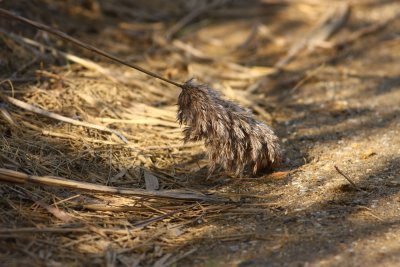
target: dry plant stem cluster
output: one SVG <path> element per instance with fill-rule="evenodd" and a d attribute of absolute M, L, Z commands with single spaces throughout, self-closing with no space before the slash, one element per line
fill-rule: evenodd
<path fill-rule="evenodd" d="M 278 138 L 268 126 L 254 119 L 251 113 L 233 102 L 222 99 L 216 91 L 206 86 L 193 84 L 191 80 L 183 84 L 171 80 L 135 65 L 126 62 L 114 56 L 91 45 L 82 42 L 64 33 L 42 24 L 14 14 L 4 9 L 0 9 L 0 14 L 22 22 L 55 35 L 86 49 L 144 73 L 148 75 L 174 85 L 182 89 L 178 102 L 179 108 L 177 121 L 188 126 L 184 129 L 185 137 L 184 142 L 204 140 L 210 163 L 210 174 L 219 163 L 226 171 L 233 172 L 237 176 L 243 173 L 248 166 L 254 174 L 264 168 L 274 168 L 281 162 L 282 156 Z"/>

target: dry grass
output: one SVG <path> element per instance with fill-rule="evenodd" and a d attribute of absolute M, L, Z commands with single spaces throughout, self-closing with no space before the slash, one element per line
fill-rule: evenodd
<path fill-rule="evenodd" d="M 35 30 L 29 29 L 27 34 L 20 36 L 14 30 L 26 26 L 13 24 L 14 29 L 2 22 L 1 44 L 9 53 L 3 56 L 11 65 L 2 75 L 2 92 L 3 98 L 2 117 L 1 167 L 37 176 L 52 175 L 95 184 L 143 189 L 181 189 L 207 193 L 210 189 L 195 180 L 204 179 L 207 163 L 202 159 L 203 147 L 196 143 L 182 144 L 183 136 L 176 120 L 176 102 L 179 90 L 120 66 L 94 62 L 84 56 L 82 51 L 66 52 L 57 39 L 40 32 L 34 40 L 30 37 Z M 159 266 L 168 265 L 194 252 L 189 243 L 181 241 L 191 239 L 185 232 L 187 227 L 237 206 L 230 204 L 207 203 L 146 197 L 127 197 L 115 195 L 104 195 L 36 186 L 2 185 L 2 227 L 0 231 L 2 247 L 9 247 L 7 254 L 3 254 L 3 262 L 9 266 L 51 264 L 82 264 L 101 265 L 105 262 L 111 266 L 117 262 L 130 266 L 136 262 L 145 265 L 158 262 Z M 183 81 L 190 75 L 206 74 L 188 61 L 191 56 L 176 49 L 165 52 L 159 47 L 154 55 L 146 46 L 141 49 L 152 57 L 141 61 L 142 65 Z M 237 80 L 245 80 L 244 86 L 264 73 L 249 69 L 232 67 L 230 71 L 232 78 L 240 74 Z M 44 110 L 86 123 L 82 126 L 76 126 L 41 114 Z M 90 124 L 114 130 L 128 139 L 128 144 L 123 143 L 115 134 L 85 126 Z M 157 188 L 153 188 L 147 183 L 150 178 L 156 179 Z M 40 108 L 42 112 L 32 112 L 32 106 Z M 185 66 L 194 70 L 189 73 L 185 71 Z M 151 23 L 143 29 L 151 31 Z M 37 14 L 32 12 L 26 12 L 26 16 Z M 43 9 L 39 14 L 47 15 Z"/>
<path fill-rule="evenodd" d="M 79 49 L 44 33 L 17 23 L 0 19 L 0 77 L 1 81 L 0 128 L 0 168 L 17 171 L 34 176 L 57 176 L 98 185 L 160 191 L 176 190 L 223 197 L 225 202 L 103 194 L 44 186 L 9 184 L 0 184 L 0 257 L 3 266 L 168 266 L 187 260 L 185 264 L 196 264 L 189 257 L 198 252 L 202 255 L 212 254 L 214 244 L 221 242 L 239 242 L 246 240 L 269 242 L 266 251 L 273 253 L 291 243 L 300 244 L 302 240 L 320 232 L 313 232 L 302 225 L 292 231 L 275 218 L 297 218 L 299 212 L 293 207 L 311 200 L 324 202 L 325 193 L 340 195 L 330 183 L 317 199 L 298 197 L 294 182 L 290 188 L 285 187 L 290 179 L 299 177 L 311 168 L 325 168 L 316 163 L 308 169 L 305 165 L 313 160 L 298 153 L 298 143 L 305 141 L 285 133 L 285 120 L 295 121 L 303 115 L 290 107 L 299 104 L 285 93 L 279 94 L 270 88 L 292 88 L 290 94 L 298 93 L 304 84 L 332 75 L 331 63 L 350 52 L 344 48 L 386 27 L 398 14 L 388 6 L 385 19 L 374 13 L 352 29 L 343 28 L 348 15 L 342 4 L 336 13 L 320 1 L 286 1 L 285 5 L 270 1 L 249 1 L 247 6 L 235 1 L 211 1 L 207 6 L 199 1 L 180 1 L 173 5 L 164 1 L 100 1 L 61 1 L 42 0 L 13 2 L 9 0 L 2 6 L 61 29 L 87 42 L 176 81 L 184 81 L 192 77 L 209 84 L 227 97 L 252 110 L 259 120 L 278 127 L 289 153 L 288 160 L 279 172 L 258 177 L 245 177 L 240 180 L 232 179 L 222 172 L 216 172 L 206 181 L 208 161 L 204 159 L 205 151 L 201 143 L 183 143 L 182 130 L 176 121 L 177 103 L 179 89 Z M 81 122 L 81 126 L 71 124 L 18 107 L 11 99 L 17 99 L 29 105 Z M 358 11 L 353 18 L 368 13 L 372 1 L 337 1 L 352 3 L 347 8 Z M 386 218 L 359 205 L 352 215 L 380 221 Z M 316 128 L 296 128 L 296 134 L 313 138 Z M 283 231 L 262 235 L 266 220 Z M 334 102 L 328 112 L 339 115 L 345 112 L 339 102 Z M 320 148 L 303 145 L 301 149 L 317 154 Z M 291 21 L 301 22 L 301 30 L 289 25 Z M 198 256 L 197 262 L 208 264 L 209 259 Z M 321 21 L 320 17 L 328 17 L 337 15 L 337 19 Z M 302 47 L 293 48 L 293 40 L 298 40 Z M 262 21 L 266 14 L 277 20 Z M 128 139 L 125 144 L 114 132 Z M 363 198 L 365 191 L 359 190 L 357 197 Z M 321 107 L 309 105 L 312 112 Z M 252 215 L 258 218 L 246 223 Z M 249 251 L 244 257 L 253 257 Z M 256 15 L 258 20 L 248 20 Z"/>

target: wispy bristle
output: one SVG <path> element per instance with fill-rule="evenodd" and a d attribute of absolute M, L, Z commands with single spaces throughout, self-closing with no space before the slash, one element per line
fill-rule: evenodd
<path fill-rule="evenodd" d="M 218 163 L 227 171 L 233 172 L 237 175 L 242 174 L 247 167 L 254 173 L 264 168 L 272 168 L 277 166 L 281 161 L 281 151 L 278 138 L 268 126 L 254 119 L 251 112 L 232 102 L 221 98 L 218 92 L 204 85 L 196 85 L 190 80 L 183 85 L 178 102 L 178 120 L 180 124 L 186 125 L 184 142 L 204 140 L 210 164 L 210 172 L 214 170 Z"/>

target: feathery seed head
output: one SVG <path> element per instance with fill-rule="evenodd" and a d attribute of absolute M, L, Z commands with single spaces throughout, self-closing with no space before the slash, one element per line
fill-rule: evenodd
<path fill-rule="evenodd" d="M 237 175 L 242 174 L 246 168 L 250 168 L 254 174 L 261 169 L 276 167 L 281 161 L 282 156 L 278 138 L 268 126 L 254 119 L 250 111 L 243 108 L 235 103 L 221 98 L 218 92 L 205 85 L 198 85 L 189 80 L 183 86 L 178 101 L 178 113 L 177 118 L 180 124 L 186 125 L 184 132 L 184 142 L 203 140 L 206 148 L 210 163 L 210 172 L 214 170 L 217 164 L 220 164 L 225 170 L 233 172 Z"/>

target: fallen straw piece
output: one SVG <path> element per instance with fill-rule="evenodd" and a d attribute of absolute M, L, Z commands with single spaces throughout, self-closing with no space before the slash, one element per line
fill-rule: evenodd
<path fill-rule="evenodd" d="M 0 181 L 19 184 L 37 184 L 45 186 L 49 186 L 86 191 L 96 193 L 123 195 L 128 195 L 152 198 L 165 198 L 185 200 L 196 201 L 221 202 L 228 201 L 224 198 L 215 196 L 210 196 L 197 192 L 182 190 L 166 190 L 162 191 L 148 190 L 124 188 L 100 185 L 84 182 L 77 181 L 55 176 L 40 176 L 30 175 L 25 173 L 7 169 L 0 168 Z"/>

